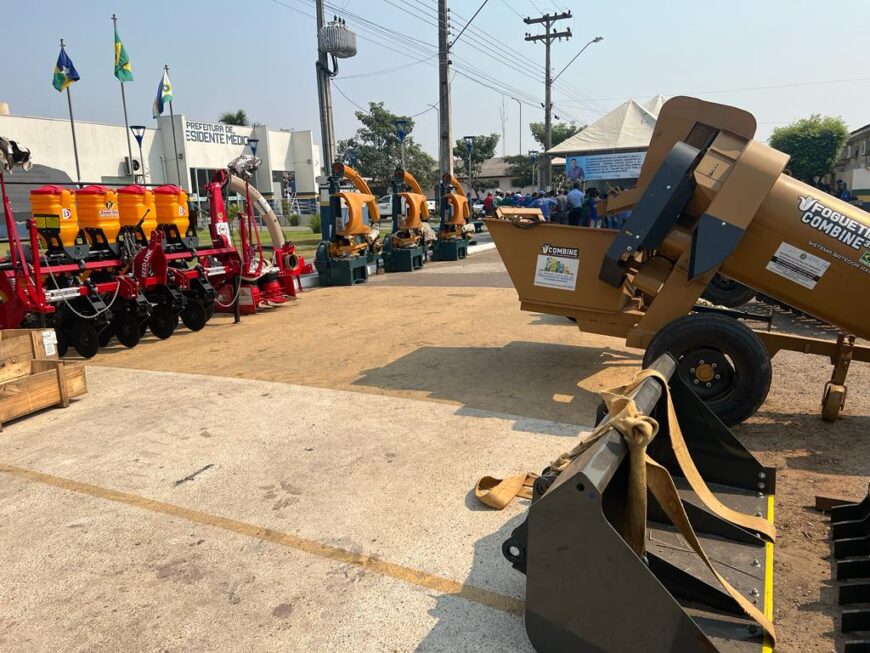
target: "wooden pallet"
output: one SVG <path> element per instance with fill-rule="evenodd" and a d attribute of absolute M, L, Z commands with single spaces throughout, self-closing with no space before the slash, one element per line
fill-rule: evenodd
<path fill-rule="evenodd" d="M 84 363 L 58 361 L 53 330 L 34 329 L 30 330 L 0 330 L 0 431 L 4 422 L 56 405 L 67 407 L 70 399 L 87 393 Z"/>

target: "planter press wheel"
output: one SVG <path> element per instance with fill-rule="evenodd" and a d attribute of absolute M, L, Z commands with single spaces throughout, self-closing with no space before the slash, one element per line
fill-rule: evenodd
<path fill-rule="evenodd" d="M 113 322 L 114 331 L 119 341 L 124 347 L 131 348 L 136 346 L 139 342 L 144 332 L 144 329 L 133 314 L 120 314 Z"/>
<path fill-rule="evenodd" d="M 204 328 L 209 318 L 208 312 L 205 306 L 201 301 L 193 299 L 189 299 L 180 315 L 181 320 L 185 326 L 192 331 L 199 331 Z"/>
<path fill-rule="evenodd" d="M 846 398 L 846 387 L 832 383 L 828 383 L 825 388 L 822 403 L 822 420 L 829 422 L 835 422 L 844 406 Z"/>
<path fill-rule="evenodd" d="M 115 335 L 114 330 L 111 324 L 107 324 L 103 329 L 104 330 L 98 332 L 98 339 L 99 347 L 106 347 Z"/>
<path fill-rule="evenodd" d="M 94 326 L 93 321 L 80 318 L 76 318 L 71 325 L 69 332 L 70 343 L 79 355 L 88 360 L 97 354 L 99 347 L 99 336 Z"/>
<path fill-rule="evenodd" d="M 702 294 L 703 298 L 717 305 L 724 306 L 728 308 L 735 308 L 743 305 L 749 301 L 756 295 L 756 291 L 732 279 L 721 274 L 717 273 Z"/>
<path fill-rule="evenodd" d="M 153 310 L 149 319 L 149 327 L 152 333 L 160 339 L 168 339 L 174 332 L 180 319 L 171 310 L 164 306 L 156 306 Z"/>
<path fill-rule="evenodd" d="M 762 342 L 754 332 L 734 318 L 714 313 L 698 313 L 679 318 L 665 325 L 653 338 L 644 356 L 645 367 L 664 353 L 671 353 L 678 361 L 677 374 L 727 426 L 739 424 L 755 413 L 767 397 L 772 379 L 770 359 Z"/>
<path fill-rule="evenodd" d="M 58 357 L 63 358 L 66 354 L 69 347 L 69 335 L 66 328 L 57 326 L 55 330 L 57 341 L 57 345 Z"/>

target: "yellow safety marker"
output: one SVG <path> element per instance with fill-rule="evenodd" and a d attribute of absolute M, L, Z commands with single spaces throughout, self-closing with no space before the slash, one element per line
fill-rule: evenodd
<path fill-rule="evenodd" d="M 481 605 L 521 617 L 524 609 L 524 602 L 518 599 L 373 557 L 268 528 L 123 492 L 7 464 L 0 463 L 0 473 L 5 473 L 30 481 L 80 494 L 110 501 L 243 535 L 341 563 L 354 565 L 374 573 L 446 595 L 458 596 Z"/>

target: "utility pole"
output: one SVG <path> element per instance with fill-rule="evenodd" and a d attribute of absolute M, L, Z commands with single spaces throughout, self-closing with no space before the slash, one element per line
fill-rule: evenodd
<path fill-rule="evenodd" d="M 439 167 L 442 173 L 453 175 L 452 137 L 450 91 L 450 67 L 448 33 L 448 19 L 447 0 L 438 0 L 438 35 L 439 57 Z"/>
<path fill-rule="evenodd" d="M 561 32 L 553 30 L 553 26 L 557 21 L 572 18 L 572 13 L 568 11 L 557 14 L 546 14 L 538 18 L 524 18 L 523 22 L 528 25 L 535 24 L 542 24 L 545 28 L 545 33 L 537 35 L 526 34 L 525 40 L 533 42 L 543 41 L 545 45 L 545 122 L 544 127 L 545 135 L 544 151 L 542 155 L 542 173 L 540 179 L 541 188 L 548 189 L 551 184 L 551 167 L 547 153 L 552 145 L 552 108 L 551 91 L 552 81 L 551 58 L 551 45 L 552 41 L 571 38 L 572 34 L 569 28 Z"/>
<path fill-rule="evenodd" d="M 330 175 L 335 153 L 335 139 L 333 123 L 331 89 L 327 53 L 318 47 L 318 59 L 316 64 L 322 143 L 322 157 L 325 174 Z M 318 35 L 325 24 L 324 11 L 324 0 L 316 0 L 316 23 Z"/>

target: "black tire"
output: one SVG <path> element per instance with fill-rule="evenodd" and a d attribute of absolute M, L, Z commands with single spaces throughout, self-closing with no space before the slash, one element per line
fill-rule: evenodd
<path fill-rule="evenodd" d="M 118 340 L 124 347 L 131 348 L 136 346 L 139 342 L 143 334 L 143 331 L 136 317 L 132 314 L 122 314 L 113 321 L 115 334 Z"/>
<path fill-rule="evenodd" d="M 174 333 L 180 318 L 165 306 L 156 306 L 153 310 L 149 318 L 149 327 L 152 333 L 157 337 L 164 340 L 169 338 Z"/>
<path fill-rule="evenodd" d="M 756 294 L 756 291 L 740 283 L 721 274 L 716 274 L 713 278 L 708 286 L 702 294 L 703 298 L 717 305 L 724 306 L 728 308 L 735 308 L 743 305 L 750 301 Z"/>
<path fill-rule="evenodd" d="M 181 313 L 180 317 L 185 327 L 192 331 L 199 331 L 203 329 L 209 318 L 207 310 L 204 304 L 197 300 L 189 299 Z"/>
<path fill-rule="evenodd" d="M 99 336 L 94 326 L 93 321 L 77 318 L 73 322 L 70 328 L 70 343 L 79 355 L 87 359 L 93 358 L 97 354 L 99 347 Z"/>
<path fill-rule="evenodd" d="M 114 336 L 114 332 L 113 328 L 111 324 L 107 324 L 98 334 L 98 341 L 101 348 L 107 346 Z"/>
<path fill-rule="evenodd" d="M 670 353 L 678 359 L 678 375 L 726 425 L 731 426 L 742 422 L 755 413 L 765 400 L 770 388 L 772 377 L 770 358 L 763 344 L 756 334 L 743 324 L 730 317 L 713 313 L 699 313 L 676 319 L 665 326 L 655 335 L 645 353 L 643 363 L 645 368 L 664 353 Z"/>
<path fill-rule="evenodd" d="M 58 357 L 61 358 L 67 354 L 69 346 L 69 337 L 68 330 L 63 327 L 55 327 L 55 329 L 57 340 L 57 347 Z"/>

